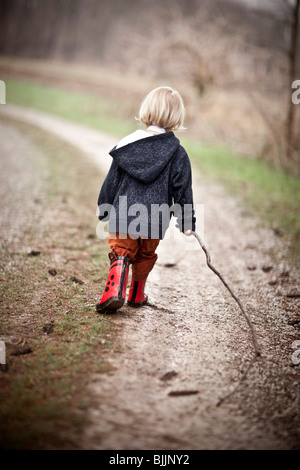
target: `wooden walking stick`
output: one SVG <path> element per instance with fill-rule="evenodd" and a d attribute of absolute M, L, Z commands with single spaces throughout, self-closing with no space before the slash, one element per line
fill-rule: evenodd
<path fill-rule="evenodd" d="M 257 359 L 257 358 L 261 356 L 261 353 L 256 336 L 255 331 L 250 319 L 238 297 L 236 296 L 228 284 L 223 277 L 211 263 L 211 258 L 209 253 L 207 249 L 203 243 L 200 237 L 196 232 L 192 231 L 191 233 L 197 240 L 199 244 L 204 252 L 206 257 L 206 261 L 208 266 L 220 279 L 238 305 L 243 315 L 247 322 L 251 332 L 254 349 L 254 356 L 251 362 L 246 371 L 243 375 L 240 382 L 245 379 L 246 376 L 252 366 Z M 217 407 L 227 398 L 234 393 L 237 387 L 232 392 L 224 398 L 219 401 Z"/>

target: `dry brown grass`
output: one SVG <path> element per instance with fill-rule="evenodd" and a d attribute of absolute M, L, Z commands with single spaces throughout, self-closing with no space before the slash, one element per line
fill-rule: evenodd
<path fill-rule="evenodd" d="M 106 277 L 107 266 L 106 243 L 95 238 L 96 218 L 93 210 L 96 203 L 96 195 L 101 177 L 92 164 L 86 165 L 78 151 L 59 140 L 25 124 L 10 123 L 17 131 L 17 135 L 30 141 L 43 161 L 46 171 L 42 176 L 44 184 L 35 203 L 37 220 L 28 225 L 24 224 L 12 242 L 6 239 L 5 227 L 2 227 L 1 274 L 0 282 L 1 298 L 1 318 L 0 339 L 6 343 L 7 366 L 2 366 L 0 396 L 0 420 L 1 448 L 33 449 L 58 448 L 72 448 L 73 437 L 80 431 L 85 419 L 85 410 L 91 403 L 82 391 L 88 376 L 107 372 L 111 368 L 106 359 L 116 346 L 115 339 L 116 329 L 111 318 L 99 316 L 94 309 Z M 28 215 L 28 203 L 31 210 L 29 192 L 23 202 L 23 211 Z M 32 192 L 35 186 L 36 173 L 31 181 Z M 10 191 L 9 180 L 1 182 L 7 184 Z M 24 154 L 23 158 L 28 159 L 30 154 Z"/>

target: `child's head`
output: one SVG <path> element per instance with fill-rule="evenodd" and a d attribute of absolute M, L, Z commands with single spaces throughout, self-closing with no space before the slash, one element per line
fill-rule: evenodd
<path fill-rule="evenodd" d="M 165 129 L 169 131 L 173 130 L 184 129 L 183 125 L 185 116 L 185 109 L 182 98 L 177 91 L 169 87 L 158 87 L 149 93 L 144 100 L 140 108 L 138 120 L 147 126 L 154 125 Z"/>

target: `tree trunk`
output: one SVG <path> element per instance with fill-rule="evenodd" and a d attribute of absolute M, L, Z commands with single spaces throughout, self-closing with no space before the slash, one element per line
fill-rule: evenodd
<path fill-rule="evenodd" d="M 293 10 L 292 20 L 293 20 L 291 31 L 291 38 L 289 54 L 289 88 L 291 88 L 293 81 L 297 79 L 297 68 L 298 46 L 299 20 L 300 4 L 300 0 L 296 0 Z M 289 94 L 288 111 L 287 115 L 286 134 L 286 158 L 288 163 L 291 160 L 293 151 L 293 142 L 294 144 L 293 134 L 295 115 L 295 106 L 292 102 L 290 92 Z"/>

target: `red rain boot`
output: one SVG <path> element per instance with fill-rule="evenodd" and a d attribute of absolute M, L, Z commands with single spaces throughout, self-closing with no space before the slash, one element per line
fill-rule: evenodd
<path fill-rule="evenodd" d="M 135 281 L 132 279 L 131 285 L 129 290 L 128 303 L 127 301 L 128 306 L 137 308 L 147 304 L 148 298 L 144 291 L 146 280 L 142 281 Z"/>
<path fill-rule="evenodd" d="M 109 256 L 111 263 L 110 269 L 105 289 L 100 302 L 96 305 L 96 309 L 98 313 L 104 313 L 108 312 L 112 313 L 118 309 L 122 307 L 125 301 L 127 283 L 130 260 L 124 256 L 118 257 L 111 253 L 110 252 Z"/>

